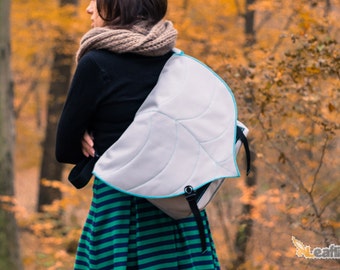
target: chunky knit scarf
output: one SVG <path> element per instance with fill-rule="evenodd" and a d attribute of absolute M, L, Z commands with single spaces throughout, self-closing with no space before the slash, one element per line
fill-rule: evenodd
<path fill-rule="evenodd" d="M 170 21 L 159 21 L 156 25 L 148 26 L 143 22 L 137 24 L 130 29 L 115 29 L 107 27 L 97 27 L 92 29 L 85 34 L 81 40 L 79 49 L 76 56 L 77 62 L 87 52 L 93 49 L 104 49 L 118 53 L 125 53 L 129 52 L 147 56 L 158 56 L 163 55 L 171 50 L 175 45 L 177 34 L 177 32 Z"/>

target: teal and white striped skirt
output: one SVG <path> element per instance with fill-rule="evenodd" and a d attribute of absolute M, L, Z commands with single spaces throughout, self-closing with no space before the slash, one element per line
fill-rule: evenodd
<path fill-rule="evenodd" d="M 201 212 L 205 227 L 205 234 L 208 250 L 202 255 L 200 236 L 194 217 L 178 220 L 174 220 L 144 199 L 135 197 L 119 192 L 98 179 L 94 179 L 93 199 L 85 225 L 79 242 L 74 269 L 93 270 L 91 269 L 110 270 L 141 269 L 145 270 L 166 269 L 182 269 L 199 270 L 220 269 L 205 210 Z"/>

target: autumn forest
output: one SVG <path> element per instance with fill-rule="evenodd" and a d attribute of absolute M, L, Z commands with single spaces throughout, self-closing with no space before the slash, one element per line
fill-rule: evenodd
<path fill-rule="evenodd" d="M 207 210 L 211 229 L 222 269 L 269 270 L 294 269 L 340 269 L 340 139 L 339 135 L 340 77 L 340 0 L 169 0 L 167 19 L 172 20 L 179 34 L 176 47 L 206 63 L 226 81 L 233 91 L 238 107 L 238 118 L 250 128 L 249 139 L 252 161 L 251 173 L 246 177 L 243 151 L 238 155 L 241 177 L 226 180 Z M 0 269 L 55 270 L 72 269 L 78 240 L 90 203 L 92 190 L 90 185 L 79 191 L 66 181 L 71 167 L 56 162 L 54 155 L 55 134 L 59 116 L 67 94 L 69 83 L 75 67 L 75 54 L 81 37 L 90 27 L 89 15 L 85 11 L 89 1 L 79 0 L 1 0 L 0 9 L 0 261 Z M 318 247 L 323 259 L 314 256 Z"/>

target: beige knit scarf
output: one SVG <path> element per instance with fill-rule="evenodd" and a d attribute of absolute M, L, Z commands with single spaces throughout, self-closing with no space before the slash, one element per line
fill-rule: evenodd
<path fill-rule="evenodd" d="M 139 54 L 147 56 L 158 56 L 163 55 L 171 50 L 175 45 L 177 34 L 177 32 L 170 21 L 159 21 L 156 25 L 148 26 L 143 22 L 137 24 L 130 29 L 115 29 L 107 27 L 97 27 L 92 29 L 85 34 L 81 40 L 79 49 L 76 56 L 77 62 L 87 52 L 94 49 L 103 49 L 118 53 L 127 53 L 127 52 Z"/>

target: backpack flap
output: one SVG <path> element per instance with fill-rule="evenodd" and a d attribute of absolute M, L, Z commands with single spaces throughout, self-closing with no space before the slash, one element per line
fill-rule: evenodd
<path fill-rule="evenodd" d="M 219 179 L 236 177 L 240 175 L 236 160 L 237 147 L 235 145 L 237 130 L 237 110 L 234 97 L 228 85 L 209 68 L 197 60 L 182 53 L 175 53 L 166 63 L 160 75 L 156 85 L 138 111 L 133 122 L 117 141 L 101 156 L 94 168 L 94 175 L 116 189 L 129 194 L 150 199 L 171 198 L 184 194 L 184 188 L 189 184 L 196 189 Z"/>

